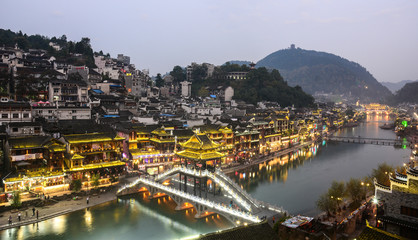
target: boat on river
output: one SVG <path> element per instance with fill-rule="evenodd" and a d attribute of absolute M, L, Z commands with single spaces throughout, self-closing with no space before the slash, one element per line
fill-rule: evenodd
<path fill-rule="evenodd" d="M 386 130 L 390 130 L 394 129 L 394 124 L 393 123 L 391 124 L 384 123 L 386 124 L 379 126 L 380 128 Z"/>

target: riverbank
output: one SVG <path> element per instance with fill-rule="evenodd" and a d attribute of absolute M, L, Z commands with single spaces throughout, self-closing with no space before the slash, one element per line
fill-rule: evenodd
<path fill-rule="evenodd" d="M 242 164 L 235 166 L 224 168 L 222 168 L 222 171 L 226 174 L 232 173 L 238 171 L 240 171 L 265 162 L 269 160 L 271 160 L 277 157 L 281 157 L 282 156 L 290 153 L 296 150 L 310 145 L 316 141 L 311 140 L 302 144 L 297 145 L 290 148 L 287 148 L 283 150 L 278 151 L 266 156 L 262 156 L 252 160 L 248 163 L 246 164 Z"/>
<path fill-rule="evenodd" d="M 14 228 L 26 225 L 39 223 L 39 222 L 63 215 L 80 210 L 98 205 L 115 200 L 117 199 L 116 192 L 120 187 L 133 181 L 136 178 L 123 178 L 121 182 L 111 187 L 109 191 L 102 193 L 83 196 L 79 196 L 76 200 L 70 198 L 59 201 L 52 199 L 46 201 L 54 202 L 41 207 L 31 206 L 17 210 L 5 211 L 0 213 L 0 231 L 12 228 Z M 36 216 L 36 211 L 33 215 L 32 208 L 39 212 L 38 219 Z M 8 222 L 10 215 L 12 218 L 12 224 L 9 224 Z M 21 221 L 18 220 L 18 214 L 21 213 Z M 70 192 L 63 192 L 62 195 L 72 193 Z M 87 197 L 89 197 L 89 201 L 87 204 Z"/>

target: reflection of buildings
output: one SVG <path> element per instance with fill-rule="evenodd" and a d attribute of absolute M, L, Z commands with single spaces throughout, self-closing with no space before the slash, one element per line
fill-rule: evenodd
<path fill-rule="evenodd" d="M 395 177 L 390 177 L 390 187 L 387 187 L 375 182 L 375 195 L 378 202 L 377 221 L 378 228 L 382 228 L 386 231 L 399 235 L 399 236 L 413 239 L 416 238 L 418 230 L 418 169 L 414 168 L 409 168 L 405 175 L 397 173 Z"/>

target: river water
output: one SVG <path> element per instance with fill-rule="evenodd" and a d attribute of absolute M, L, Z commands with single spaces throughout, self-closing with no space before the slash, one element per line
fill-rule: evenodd
<path fill-rule="evenodd" d="M 396 166 L 408 161 L 410 151 L 392 146 L 382 146 L 366 144 L 342 143 L 328 143 L 324 142 L 311 146 L 305 150 L 301 150 L 231 175 L 234 180 L 257 199 L 281 206 L 292 214 L 299 214 L 314 216 L 319 213 L 315 206 L 315 202 L 320 195 L 327 190 L 333 180 L 348 180 L 352 177 L 359 178 L 366 176 L 380 163 L 385 162 Z M 194 219 L 192 210 L 174 211 L 175 203 L 166 198 L 149 200 L 142 193 L 134 197 L 118 200 L 58 217 L 35 224 L 7 230 L 0 232 L 0 239 L 74 239 L 78 240 L 89 239 L 176 239 L 232 227 L 228 221 L 220 216 L 215 216 L 202 219 Z M 347 128 L 335 133 L 341 136 L 354 136 L 388 138 L 396 138 L 395 134 L 391 131 L 379 129 L 379 125 L 390 121 L 389 117 L 372 115 L 367 117 L 367 121 L 356 128 Z"/>

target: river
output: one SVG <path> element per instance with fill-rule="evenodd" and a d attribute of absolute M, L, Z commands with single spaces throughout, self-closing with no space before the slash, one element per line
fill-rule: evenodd
<path fill-rule="evenodd" d="M 299 151 L 230 175 L 232 178 L 257 199 L 282 206 L 292 214 L 299 214 L 314 216 L 319 213 L 315 206 L 315 202 L 320 195 L 327 190 L 333 180 L 346 181 L 352 177 L 361 178 L 367 175 L 380 163 L 384 162 L 396 166 L 408 161 L 410 151 L 400 148 L 367 144 L 343 143 L 323 143 L 312 146 L 305 151 Z M 224 229 L 233 226 L 226 220 L 217 216 L 201 219 L 194 219 L 191 210 L 175 211 L 175 203 L 165 198 L 148 200 L 146 196 L 140 194 L 134 197 L 118 200 L 44 221 L 37 224 L 6 230 L 0 232 L 0 239 L 73 239 L 77 240 L 90 239 L 175 239 Z M 354 128 L 345 128 L 335 134 L 342 136 L 356 136 L 386 138 L 396 138 L 395 134 L 391 131 L 379 129 L 379 125 L 390 121 L 389 117 L 370 115 L 365 122 Z"/>

